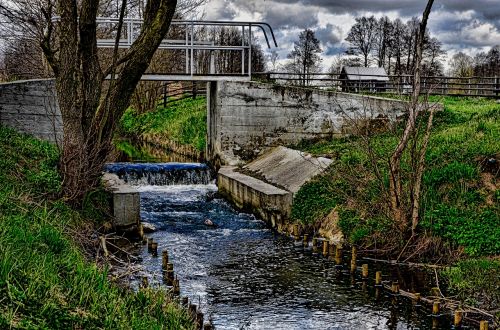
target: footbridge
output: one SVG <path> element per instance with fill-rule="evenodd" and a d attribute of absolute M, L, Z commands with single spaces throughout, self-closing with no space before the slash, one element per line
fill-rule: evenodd
<path fill-rule="evenodd" d="M 161 43 L 158 50 L 174 52 L 177 61 L 184 61 L 183 70 L 176 72 L 153 72 L 142 75 L 142 80 L 151 81 L 250 81 L 252 76 L 252 64 L 253 56 L 252 48 L 255 44 L 256 31 L 263 37 L 265 45 L 269 48 L 278 47 L 273 28 L 266 22 L 245 22 L 198 20 L 175 20 L 171 22 L 170 30 L 167 36 Z M 119 49 L 127 49 L 131 47 L 141 31 L 143 20 L 134 18 L 125 18 L 123 22 L 123 30 L 118 43 Z M 110 36 L 119 22 L 119 18 L 105 17 L 100 17 L 96 19 L 98 31 L 103 31 L 102 35 L 105 35 L 97 40 L 97 48 L 114 48 L 116 40 Z M 239 70 L 234 72 L 219 72 L 215 63 L 216 52 L 226 51 L 231 53 L 231 57 L 241 63 Z M 241 35 L 240 43 L 229 42 L 216 37 L 216 33 L 222 29 L 233 29 Z"/>
<path fill-rule="evenodd" d="M 239 165 L 247 162 L 270 148 L 297 144 L 304 140 L 311 140 L 355 133 L 367 127 L 382 126 L 400 116 L 407 106 L 405 102 L 394 100 L 326 90 L 261 83 L 250 81 L 252 77 L 252 50 L 255 32 L 262 33 L 264 41 L 269 48 L 278 46 L 273 31 L 269 24 L 257 22 L 235 22 L 174 20 L 169 33 L 160 45 L 159 50 L 174 52 L 177 68 L 182 67 L 178 72 L 148 72 L 141 79 L 153 81 L 201 81 L 207 84 L 207 158 L 215 164 L 226 165 Z M 62 125 L 53 80 L 32 80 L 21 82 L 0 84 L 0 123 L 51 141 L 60 141 L 62 134 Z M 116 40 L 112 37 L 119 19 L 113 18 L 98 18 L 98 35 L 97 46 L 102 49 L 115 47 Z M 124 27 L 117 46 L 123 49 L 131 47 L 140 31 L 143 20 L 128 18 L 124 20 Z M 226 61 L 238 56 L 237 72 L 219 71 L 214 62 L 215 52 L 230 52 Z M 230 28 L 240 34 L 239 43 L 235 45 L 214 36 L 216 31 L 223 28 Z M 213 27 L 214 34 L 207 33 Z"/>

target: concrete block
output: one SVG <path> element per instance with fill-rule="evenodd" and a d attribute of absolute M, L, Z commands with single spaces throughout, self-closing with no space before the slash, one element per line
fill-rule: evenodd
<path fill-rule="evenodd" d="M 140 222 L 140 195 L 138 191 L 128 186 L 120 186 L 119 188 L 113 191 L 113 200 L 114 222 L 114 227 L 120 230 L 129 231 L 136 231 Z"/>
<path fill-rule="evenodd" d="M 236 167 L 222 167 L 218 173 L 218 184 L 219 192 L 238 207 L 245 210 L 252 212 L 275 227 L 279 224 L 281 224 L 290 217 L 293 197 L 291 192 L 276 187 L 257 179 L 235 171 Z"/>

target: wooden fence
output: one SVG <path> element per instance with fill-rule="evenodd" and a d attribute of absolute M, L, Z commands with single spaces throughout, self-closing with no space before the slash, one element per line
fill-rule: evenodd
<path fill-rule="evenodd" d="M 354 79 L 343 78 L 338 74 L 310 74 L 304 75 L 293 73 L 276 72 L 255 74 L 253 78 L 286 85 L 295 85 L 307 87 L 315 87 L 337 91 L 350 92 L 386 93 L 395 94 L 411 94 L 413 87 L 413 76 L 409 75 L 393 75 L 385 76 L 356 74 Z M 422 92 L 437 95 L 468 96 L 476 96 L 483 97 L 500 98 L 500 77 L 458 77 L 436 76 L 424 76 L 421 80 L 421 84 Z"/>

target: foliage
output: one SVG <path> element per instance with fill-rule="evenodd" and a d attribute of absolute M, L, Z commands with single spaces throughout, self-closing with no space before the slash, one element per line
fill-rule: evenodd
<path fill-rule="evenodd" d="M 206 142 L 206 99 L 201 96 L 196 99 L 184 99 L 171 102 L 167 104 L 167 107 L 158 106 L 155 111 L 139 114 L 133 109 L 129 108 L 125 113 L 120 122 L 121 129 L 124 134 L 131 136 L 138 137 L 146 141 L 153 136 L 191 146 L 200 151 L 204 151 Z"/>
<path fill-rule="evenodd" d="M 292 217 L 300 220 L 305 223 L 314 223 L 315 221 L 324 217 L 336 206 L 339 201 L 335 194 L 332 194 L 332 187 L 336 184 L 330 181 L 329 181 L 327 177 L 318 177 L 303 187 L 294 198 L 294 202 L 292 212 Z"/>
<path fill-rule="evenodd" d="M 500 106 L 492 99 L 447 97 L 442 99 L 436 97 L 431 100 L 444 102 L 444 111 L 437 113 L 426 157 L 427 170 L 423 178 L 424 186 L 422 201 L 421 221 L 419 230 L 438 236 L 451 243 L 457 248 L 462 247 L 469 256 L 500 254 L 500 221 L 499 217 L 498 188 L 492 191 L 484 182 L 486 174 L 498 182 L 498 172 L 490 172 L 484 167 L 485 159 L 493 159 L 500 160 Z M 320 219 L 313 219 L 312 214 L 317 210 L 321 210 L 318 217 L 328 214 L 328 206 L 323 209 L 314 206 L 308 211 L 302 206 L 306 200 L 315 199 L 314 205 L 329 205 L 330 211 L 334 205 L 329 201 L 334 200 L 344 213 L 340 212 L 341 218 L 340 224 L 346 232 L 347 239 L 356 240 L 369 244 L 373 236 L 381 231 L 366 225 L 376 219 L 384 223 L 385 215 L 380 188 L 373 173 L 373 167 L 360 138 L 350 137 L 299 145 L 300 149 L 315 155 L 330 156 L 334 161 L 325 178 L 319 179 L 305 185 L 295 198 L 293 212 L 294 219 L 307 223 Z M 397 142 L 397 134 L 385 132 L 373 136 L 371 140 L 372 149 L 377 159 L 384 185 L 388 187 L 387 159 Z M 313 194 L 308 192 L 319 182 L 335 182 L 335 185 L 325 183 L 329 193 Z M 382 229 L 389 231 L 387 226 Z"/>
<path fill-rule="evenodd" d="M 471 305 L 486 309 L 492 309 L 500 304 L 500 261 L 496 260 L 482 259 L 471 259 L 458 262 L 455 266 L 448 268 L 441 272 L 447 282 L 449 293 L 455 295 L 461 300 Z M 500 318 L 500 314 L 498 311 L 496 317 Z"/>
<path fill-rule="evenodd" d="M 0 127 L 0 181 L 0 254 L 0 328 L 41 329 L 68 329 L 73 328 L 98 329 L 178 329 L 191 327 L 191 322 L 185 312 L 181 311 L 164 291 L 145 290 L 134 293 L 109 282 L 107 272 L 86 261 L 76 243 L 71 239 L 84 221 L 84 216 L 99 217 L 104 216 L 94 206 L 96 201 L 106 202 L 102 192 L 96 192 L 86 198 L 84 211 L 76 212 L 55 196 L 61 192 L 61 182 L 57 169 L 59 154 L 54 146 Z"/>

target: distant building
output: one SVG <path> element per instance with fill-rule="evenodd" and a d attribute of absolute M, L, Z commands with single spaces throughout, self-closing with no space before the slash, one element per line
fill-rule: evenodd
<path fill-rule="evenodd" d="M 385 92 L 389 81 L 389 78 L 384 68 L 374 67 L 343 67 L 339 77 L 342 81 L 341 85 L 343 92 L 358 92 L 362 91 L 375 93 L 376 92 Z"/>

